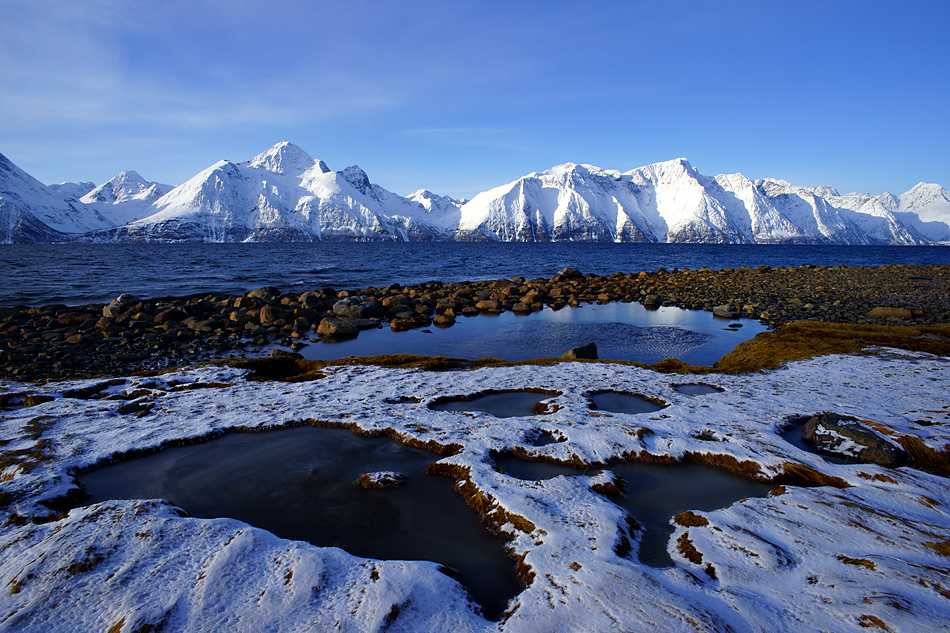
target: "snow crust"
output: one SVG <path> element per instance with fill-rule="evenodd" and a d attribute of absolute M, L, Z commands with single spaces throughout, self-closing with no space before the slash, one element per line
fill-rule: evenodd
<path fill-rule="evenodd" d="M 937 450 L 950 443 L 947 359 L 889 349 L 876 355 L 827 356 L 748 376 L 658 374 L 641 368 L 599 363 L 569 363 L 440 373 L 366 367 L 333 368 L 320 380 L 292 384 L 249 381 L 232 368 L 184 369 L 157 377 L 119 379 L 91 399 L 72 398 L 69 390 L 98 384 L 94 381 L 39 385 L 0 383 L 0 389 L 50 395 L 55 399 L 33 407 L 3 412 L 0 422 L 5 454 L 34 456 L 1 471 L 0 484 L 7 500 L 0 537 L 0 630 L 43 631 L 131 630 L 162 625 L 166 631 L 350 630 L 557 631 L 657 630 L 672 631 L 861 631 L 878 620 L 894 631 L 932 631 L 950 621 L 947 580 L 950 565 L 937 546 L 950 542 L 950 481 L 910 468 L 831 464 L 784 441 L 779 434 L 792 418 L 828 410 L 878 422 L 897 435 L 912 434 Z M 72 490 L 71 473 L 127 452 L 165 446 L 177 439 L 208 436 L 236 428 L 272 429 L 309 420 L 373 431 L 389 430 L 402 438 L 462 447 L 456 455 L 432 459 L 467 468 L 472 483 L 500 510 L 511 551 L 533 571 L 533 581 L 511 604 L 502 624 L 484 621 L 468 602 L 463 588 L 438 571 L 437 563 L 359 559 L 340 550 L 284 540 L 232 519 L 189 519 L 160 500 L 108 502 L 77 509 L 60 519 L 42 504 Z M 756 463 L 765 476 L 780 474 L 791 461 L 846 481 L 848 488 L 786 486 L 768 498 L 746 499 L 721 510 L 697 513 L 707 525 L 679 526 L 667 546 L 676 566 L 655 570 L 615 551 L 628 532 L 624 511 L 591 487 L 610 478 L 609 472 L 524 482 L 493 470 L 489 452 L 519 448 L 536 457 L 602 463 L 634 453 L 680 458 L 689 451 Z M 528 387 L 560 391 L 547 399 L 553 414 L 500 419 L 486 414 L 432 410 L 426 405 L 441 396 Z M 589 410 L 586 393 L 606 389 L 638 392 L 670 403 L 660 412 L 631 415 Z M 141 417 L 119 415 L 120 401 L 106 398 L 135 391 L 154 407 Z M 690 397 L 674 390 L 676 383 L 715 385 L 724 392 Z M 531 441 L 541 429 L 565 440 L 536 448 Z M 54 519 L 22 525 L 7 521 L 12 513 Z M 691 542 L 702 562 L 690 562 L 677 544 Z"/>

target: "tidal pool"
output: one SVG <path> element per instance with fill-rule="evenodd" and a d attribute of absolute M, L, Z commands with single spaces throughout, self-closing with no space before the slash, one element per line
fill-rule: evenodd
<path fill-rule="evenodd" d="M 651 567 L 662 568 L 674 565 L 666 547 L 675 528 L 669 523 L 673 517 L 687 510 L 708 511 L 726 507 L 746 497 L 765 497 L 773 485 L 741 478 L 724 470 L 700 464 L 661 465 L 630 462 L 612 464 L 608 466 L 595 465 L 585 469 L 546 462 L 527 461 L 507 454 L 494 458 L 495 465 L 501 472 L 523 480 L 539 480 L 561 475 L 576 475 L 591 474 L 602 469 L 609 469 L 621 477 L 624 483 L 623 496 L 610 495 L 610 500 L 626 510 L 643 528 L 637 555 L 640 562 Z"/>
<path fill-rule="evenodd" d="M 502 541 L 487 532 L 476 514 L 453 489 L 452 478 L 424 475 L 425 467 L 439 456 L 384 438 L 362 438 L 345 429 L 301 427 L 260 433 L 233 433 L 202 443 L 174 448 L 106 466 L 76 477 L 90 496 L 83 504 L 115 499 L 163 498 L 171 501 L 193 516 L 204 518 L 230 517 L 267 530 L 280 537 L 341 548 L 354 555 L 367 558 L 434 561 L 458 571 L 456 577 L 489 619 L 499 619 L 509 599 L 523 590 L 512 561 L 504 554 Z M 385 491 L 361 488 L 352 484 L 361 474 L 389 470 L 406 475 L 406 480 L 398 489 Z"/>
<path fill-rule="evenodd" d="M 674 390 L 685 395 L 706 395 L 716 393 L 720 393 L 724 391 L 723 389 L 709 385 L 695 383 L 693 384 L 678 384 L 673 386 Z"/>
<path fill-rule="evenodd" d="M 655 412 L 661 410 L 667 406 L 638 395 L 627 393 L 611 391 L 589 393 L 589 398 L 595 409 L 615 413 L 634 414 Z"/>
<path fill-rule="evenodd" d="M 711 365 L 736 346 L 768 328 L 759 322 L 748 320 L 742 329 L 725 328 L 709 312 L 668 307 L 648 310 L 638 303 L 612 303 L 603 305 L 585 304 L 577 308 L 566 307 L 557 311 L 548 308 L 526 315 L 504 312 L 495 316 L 458 317 L 455 325 L 444 329 L 433 327 L 394 333 L 387 328 L 360 331 L 358 337 L 333 343 L 313 342 L 299 352 L 309 359 L 328 360 L 346 357 L 406 353 L 473 359 L 488 357 L 512 361 L 539 358 L 560 358 L 567 350 L 592 342 L 597 344 L 599 358 L 653 363 L 668 358 L 676 358 L 690 364 Z"/>
<path fill-rule="evenodd" d="M 850 458 L 844 455 L 828 451 L 821 450 L 812 444 L 805 441 L 802 430 L 806 422 L 802 422 L 793 425 L 782 431 L 780 435 L 783 439 L 802 451 L 808 452 L 817 455 L 821 457 L 830 463 L 841 465 L 848 464 L 860 463 L 860 459 Z"/>
<path fill-rule="evenodd" d="M 430 405 L 431 409 L 441 411 L 463 411 L 488 413 L 497 417 L 513 417 L 537 415 L 532 408 L 535 403 L 553 397 L 554 394 L 548 394 L 524 391 L 511 391 L 513 392 L 496 393 L 479 396 L 469 399 L 442 400 Z"/>

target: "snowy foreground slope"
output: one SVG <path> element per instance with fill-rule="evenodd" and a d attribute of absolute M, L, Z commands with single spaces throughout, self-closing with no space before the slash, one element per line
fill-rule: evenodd
<path fill-rule="evenodd" d="M 461 202 L 423 189 L 405 198 L 374 184 L 357 165 L 336 172 L 291 143 L 281 142 L 247 162 L 220 161 L 175 188 L 145 181 L 135 172 L 123 172 L 99 188 L 89 183 L 67 183 L 46 187 L 0 156 L 0 242 L 99 241 L 184 241 L 459 240 L 854 244 L 858 245 L 950 243 L 950 193 L 939 185 L 921 183 L 903 195 L 840 194 L 830 187 L 808 188 L 770 179 L 751 180 L 740 174 L 704 176 L 682 158 L 623 172 L 569 163 L 534 173 Z"/>
<path fill-rule="evenodd" d="M 661 374 L 633 367 L 594 363 L 436 373 L 366 367 L 333 368 L 320 380 L 293 384 L 246 381 L 241 372 L 227 368 L 185 369 L 153 379 L 120 379 L 91 399 L 74 390 L 94 382 L 43 385 L 2 384 L 3 389 L 52 396 L 49 402 L 2 413 L 4 529 L 0 533 L 0 631 L 223 631 L 413 630 L 426 631 L 861 631 L 870 626 L 893 631 L 935 631 L 950 623 L 950 480 L 909 468 L 889 469 L 861 464 L 835 465 L 784 442 L 779 433 L 790 418 L 828 410 L 883 424 L 896 435 L 914 435 L 937 450 L 950 442 L 946 393 L 950 370 L 946 358 L 887 350 L 880 355 L 828 356 L 746 376 Z M 522 560 L 534 576 L 500 623 L 484 621 L 468 603 L 464 589 L 430 562 L 362 560 L 341 550 L 288 541 L 231 519 L 189 519 L 161 501 L 107 502 L 74 510 L 61 519 L 24 524 L 9 517 L 51 515 L 42 502 L 64 495 L 73 487 L 70 473 L 122 453 L 242 427 L 273 428 L 308 420 L 393 432 L 404 439 L 462 446 L 456 455 L 432 458 L 467 469 L 469 480 L 493 507 L 489 513 L 509 537 L 512 556 Z M 591 487 L 609 481 L 609 472 L 522 482 L 492 469 L 489 452 L 516 449 L 553 459 L 604 462 L 628 453 L 679 458 L 689 452 L 756 463 L 766 478 L 782 473 L 794 462 L 849 484 L 846 488 L 785 486 L 767 498 L 748 498 L 677 529 L 667 546 L 676 566 L 655 570 L 615 551 L 628 530 L 623 511 Z M 489 415 L 431 410 L 427 405 L 439 396 L 538 387 L 561 392 L 548 398 L 552 414 L 499 419 Z M 639 392 L 671 403 L 660 412 L 630 415 L 590 411 L 585 394 L 605 389 Z M 155 407 L 140 417 L 119 414 L 114 394 L 132 391 Z M 702 381 L 725 391 L 700 397 L 681 395 L 672 385 Z M 530 439 L 543 429 L 564 440 L 536 448 Z M 702 559 L 691 563 L 676 544 L 691 542 Z"/>

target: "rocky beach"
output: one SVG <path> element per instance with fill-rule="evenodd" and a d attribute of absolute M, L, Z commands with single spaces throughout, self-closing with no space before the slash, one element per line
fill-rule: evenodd
<path fill-rule="evenodd" d="M 950 265 L 817 266 L 682 270 L 591 275 L 567 267 L 549 278 L 283 292 L 268 286 L 237 296 L 210 295 L 153 299 L 122 296 L 107 304 L 0 308 L 0 518 L 0 552 L 0 630 L 47 631 L 52 617 L 67 630 L 255 630 L 279 620 L 283 629 L 524 631 L 529 630 L 771 630 L 778 617 L 788 630 L 927 630 L 950 615 L 946 583 L 950 520 L 947 358 L 950 354 Z M 463 583 L 437 562 L 363 559 L 329 543 L 290 540 L 231 518 L 189 516 L 171 500 L 111 500 L 89 504 L 75 477 L 100 466 L 237 432 L 252 432 L 264 443 L 271 433 L 298 426 L 347 428 L 360 437 L 387 437 L 433 453 L 426 474 L 445 476 L 490 532 L 499 537 L 521 584 L 511 598 L 494 605 L 474 604 Z M 363 328 L 404 329 L 452 326 L 463 318 L 614 302 L 709 311 L 733 324 L 753 318 L 773 328 L 744 342 L 709 368 L 669 359 L 650 365 L 567 357 L 516 362 L 403 355 L 306 361 L 294 350 L 335 337 L 358 337 Z M 766 497 L 748 497 L 724 507 L 688 510 L 659 521 L 673 532 L 657 542 L 671 561 L 658 567 L 645 564 L 636 553 L 657 537 L 623 509 L 643 493 L 612 472 L 624 464 L 699 465 L 772 486 Z M 518 392 L 536 400 L 527 412 L 501 418 L 475 409 L 448 410 L 440 405 Z M 571 469 L 546 479 L 522 479 L 500 465 L 513 459 Z M 594 400 L 604 394 L 651 403 L 646 409 L 602 410 Z"/>
<path fill-rule="evenodd" d="M 803 320 L 842 324 L 925 327 L 950 323 L 950 265 L 895 265 L 874 267 L 818 266 L 805 265 L 792 268 L 757 267 L 618 273 L 599 276 L 567 268 L 549 278 L 427 284 L 353 289 L 320 288 L 298 293 L 284 293 L 270 286 L 239 296 L 211 295 L 144 299 L 123 295 L 105 305 L 21 307 L 0 307 L 0 377 L 21 380 L 65 379 L 151 371 L 232 355 L 294 354 L 292 350 L 320 342 L 320 338 L 358 336 L 360 329 L 390 327 L 394 332 L 421 327 L 451 327 L 457 319 L 504 311 L 524 314 L 550 307 L 556 310 L 585 303 L 640 302 L 646 307 L 674 306 L 686 309 L 711 311 L 720 317 L 756 319 L 772 327 Z"/>

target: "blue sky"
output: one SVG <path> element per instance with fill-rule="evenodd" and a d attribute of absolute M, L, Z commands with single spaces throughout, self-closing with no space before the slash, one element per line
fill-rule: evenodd
<path fill-rule="evenodd" d="M 422 187 L 461 198 L 567 161 L 623 170 L 684 156 L 704 175 L 740 172 L 751 178 L 778 177 L 803 186 L 831 185 L 843 192 L 902 193 L 920 181 L 950 185 L 950 2 L 802 1 L 510 2 L 451 0 L 428 1 L 166 0 L 0 0 L 0 152 L 45 183 L 90 180 L 99 184 L 128 168 L 151 180 L 177 185 L 221 158 L 244 162 L 282 139 L 291 141 L 337 170 L 357 162 L 377 184 L 403 195 Z"/>

